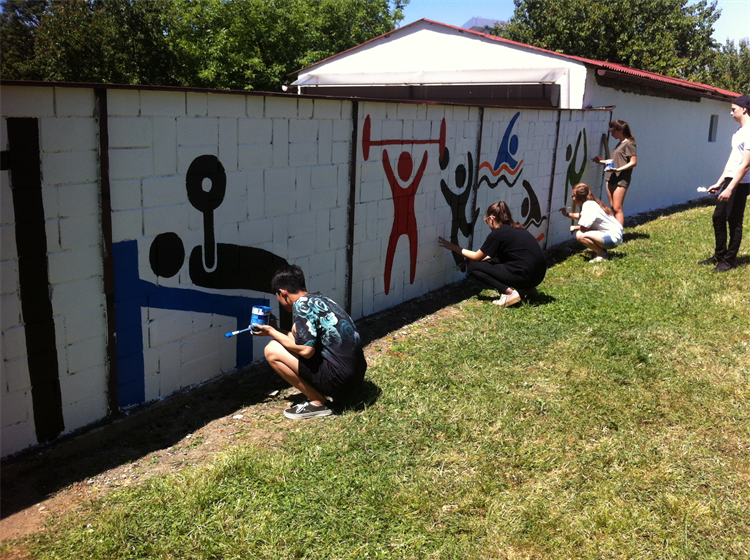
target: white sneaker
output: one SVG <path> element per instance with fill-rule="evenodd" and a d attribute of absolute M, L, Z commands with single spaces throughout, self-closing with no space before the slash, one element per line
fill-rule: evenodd
<path fill-rule="evenodd" d="M 595 263 L 604 261 L 608 260 L 608 256 L 606 252 L 603 254 L 599 255 L 590 260 L 589 259 L 589 263 Z"/>
<path fill-rule="evenodd" d="M 494 300 L 492 303 L 501 307 L 508 307 L 513 305 L 517 303 L 521 300 L 521 297 L 517 291 L 513 290 L 511 294 L 503 294 L 498 300 Z"/>

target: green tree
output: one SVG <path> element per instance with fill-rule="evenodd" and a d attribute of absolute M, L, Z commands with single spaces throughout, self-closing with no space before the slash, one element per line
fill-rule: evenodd
<path fill-rule="evenodd" d="M 177 83 L 172 73 L 176 60 L 167 43 L 161 2 L 130 0 L 54 0 L 48 4 L 36 34 L 35 66 L 43 80 L 165 85 L 173 85 Z"/>
<path fill-rule="evenodd" d="M 392 30 L 403 17 L 402 10 L 409 0 L 174 0 L 169 36 L 174 51 L 178 53 L 182 64 L 184 85 L 237 89 L 254 89 L 278 91 L 289 73 Z"/>
<path fill-rule="evenodd" d="M 736 45 L 733 40 L 729 40 L 716 51 L 713 61 L 707 72 L 705 83 L 742 94 L 750 94 L 750 44 L 748 39 L 740 39 Z"/>
<path fill-rule="evenodd" d="M 5 0 L 2 4 L 2 12 L 0 16 L 0 75 L 4 78 L 35 80 L 41 79 L 41 75 L 37 72 L 33 63 L 35 56 L 35 42 L 36 32 L 40 24 L 41 18 L 48 4 L 47 0 Z"/>
<path fill-rule="evenodd" d="M 692 80 L 711 64 L 716 44 L 711 37 L 714 25 L 720 14 L 715 1 L 702 0 L 691 5 L 685 0 L 567 0 L 563 2 L 556 0 L 514 0 L 515 10 L 510 21 L 496 27 L 492 32 L 502 37 L 566 54 L 627 65 L 635 68 Z"/>
<path fill-rule="evenodd" d="M 4 56 L 2 70 L 5 78 L 204 87 L 228 89 L 255 89 L 278 91 L 289 73 L 394 29 L 403 16 L 402 10 L 409 0 L 2 0 L 3 12 L 2 29 L 4 55 L 7 40 L 18 46 L 11 56 Z"/>

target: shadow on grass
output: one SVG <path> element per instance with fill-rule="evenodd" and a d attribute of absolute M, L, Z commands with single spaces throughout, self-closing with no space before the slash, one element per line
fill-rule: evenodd
<path fill-rule="evenodd" d="M 650 235 L 646 233 L 630 231 L 631 232 L 625 232 L 623 236 L 623 244 L 634 240 L 641 239 L 649 239 Z"/>
<path fill-rule="evenodd" d="M 201 429 L 213 420 L 233 414 L 239 409 L 270 400 L 268 392 L 289 387 L 263 362 L 240 371 L 231 373 L 189 391 L 179 393 L 159 402 L 150 404 L 76 434 L 65 437 L 44 448 L 32 450 L 3 461 L 2 470 L 0 511 L 2 519 L 46 499 L 62 489 L 108 470 L 139 459 L 151 452 L 168 448 L 180 442 L 185 436 Z"/>
<path fill-rule="evenodd" d="M 534 297 L 524 299 L 521 301 L 509 307 L 512 308 L 517 308 L 526 305 L 534 307 L 537 307 L 555 302 L 556 298 L 547 294 L 542 291 L 539 291 L 538 295 Z M 475 298 L 480 301 L 490 302 L 498 299 L 498 296 L 492 296 L 479 294 Z"/>
<path fill-rule="evenodd" d="M 340 414 L 346 411 L 363 411 L 375 404 L 382 393 L 382 389 L 371 381 L 366 378 L 358 389 L 348 397 L 334 401 L 332 404 L 332 408 L 336 414 Z M 283 398 L 289 402 L 291 406 L 305 402 L 307 399 L 304 394 L 298 393 L 286 395 Z"/>
<path fill-rule="evenodd" d="M 287 388 L 287 384 L 263 361 L 242 370 L 224 375 L 203 385 L 122 414 L 62 438 L 43 448 L 32 449 L 2 461 L 2 477 L 0 481 L 0 518 L 4 518 L 49 498 L 58 491 L 111 469 L 138 460 L 152 452 L 170 448 L 216 419 L 231 415 L 240 409 L 269 401 L 271 392 Z M 406 302 L 357 322 L 362 341 L 367 344 L 419 319 L 478 294 L 483 288 L 473 280 L 465 280 Z M 362 411 L 376 402 L 382 390 L 366 379 L 354 396 L 335 410 Z"/>
<path fill-rule="evenodd" d="M 242 408 L 265 402 L 269 399 L 268 393 L 288 386 L 263 362 L 240 371 L 225 375 L 202 386 L 94 425 L 79 433 L 67 436 L 41 449 L 33 449 L 2 461 L 2 475 L 0 491 L 0 517 L 4 518 L 38 503 L 64 488 L 118 466 L 137 460 L 151 452 L 169 448 L 212 421 L 229 415 Z M 484 287 L 474 280 L 466 279 L 356 322 L 364 343 L 368 344 L 410 323 L 474 296 L 483 299 L 496 299 L 480 295 Z M 716 204 L 712 197 L 628 218 L 626 225 L 630 227 L 692 208 Z M 381 388 L 366 380 L 351 401 L 343 404 L 343 410 L 361 411 L 377 401 L 381 393 Z M 547 254 L 550 267 L 584 251 L 583 247 L 573 241 L 550 249 Z M 556 299 L 541 292 L 539 296 L 520 305 L 540 306 L 552 303 Z M 647 236 L 638 232 L 626 232 L 627 241 Z M 738 264 L 750 264 L 750 257 L 744 255 L 738 259 Z"/>
<path fill-rule="evenodd" d="M 338 403 L 334 402 L 334 412 L 339 413 L 350 411 L 360 412 L 365 410 L 375 404 L 382 393 L 382 389 L 378 386 L 365 378 L 362 384 L 354 394 L 349 398 L 344 401 Z"/>
<path fill-rule="evenodd" d="M 534 307 L 537 307 L 550 304 L 556 301 L 556 298 L 541 291 L 540 291 L 538 296 L 527 301 L 522 304 L 527 305 Z"/>
<path fill-rule="evenodd" d="M 444 287 L 381 312 L 357 321 L 357 327 L 364 343 L 366 345 L 394 331 L 445 308 L 480 294 L 485 286 L 469 277 L 461 281 Z"/>
<path fill-rule="evenodd" d="M 716 200 L 712 197 L 706 197 L 656 210 L 645 212 L 626 218 L 625 228 L 633 228 L 646 223 L 678 213 L 695 208 L 715 206 Z M 564 261 L 579 254 L 582 258 L 586 258 L 586 248 L 575 240 L 571 239 L 548 249 L 546 253 L 548 262 L 548 269 Z M 650 238 L 649 234 L 636 231 L 626 231 L 623 236 L 625 245 L 631 241 Z M 610 253 L 612 258 L 623 258 L 629 254 L 616 250 Z M 642 255 L 637 255 L 649 257 L 654 255 Z M 624 246 L 620 244 L 619 249 Z"/>

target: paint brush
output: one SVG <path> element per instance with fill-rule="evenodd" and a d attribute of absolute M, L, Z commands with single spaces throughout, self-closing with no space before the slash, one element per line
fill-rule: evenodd
<path fill-rule="evenodd" d="M 225 335 L 226 339 L 248 331 L 252 330 L 252 326 L 248 326 L 247 328 L 227 333 Z"/>

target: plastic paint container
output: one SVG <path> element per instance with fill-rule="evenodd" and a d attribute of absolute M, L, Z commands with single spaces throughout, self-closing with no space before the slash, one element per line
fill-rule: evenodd
<path fill-rule="evenodd" d="M 252 308 L 251 325 L 268 325 L 271 313 L 271 308 L 267 306 L 253 306 Z"/>

